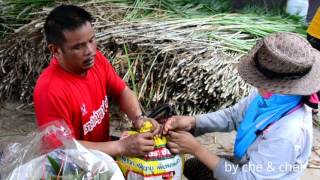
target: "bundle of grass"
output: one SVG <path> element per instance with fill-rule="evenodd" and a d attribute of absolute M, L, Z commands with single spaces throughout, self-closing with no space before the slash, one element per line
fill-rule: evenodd
<path fill-rule="evenodd" d="M 289 21 L 278 18 L 264 18 L 254 15 L 228 14 L 218 14 L 214 16 L 199 18 L 166 20 L 162 22 L 145 21 L 141 20 L 136 22 L 131 21 L 111 24 L 107 22 L 101 24 L 110 24 L 107 29 L 103 30 L 98 28 L 97 39 L 114 60 L 114 64 L 117 68 L 117 62 L 128 62 L 129 66 L 121 69 L 129 70 L 126 77 L 128 82 L 132 84 L 137 91 L 138 97 L 144 102 L 144 106 L 154 105 L 165 102 L 169 102 L 177 107 L 178 111 L 192 113 L 205 112 L 230 105 L 248 93 L 250 87 L 242 81 L 237 74 L 236 67 L 239 58 L 250 49 L 256 40 L 272 32 L 283 31 L 299 31 L 300 26 Z"/>
<path fill-rule="evenodd" d="M 247 94 L 250 88 L 237 75 L 236 67 L 239 57 L 246 53 L 258 39 L 272 32 L 284 31 L 301 32 L 301 25 L 293 21 L 279 17 L 260 16 L 252 14 L 219 14 L 208 16 L 207 11 L 204 16 L 197 12 L 193 17 L 189 10 L 183 14 L 188 14 L 188 18 L 178 15 L 172 10 L 164 9 L 153 9 L 156 7 L 150 5 L 146 7 L 136 6 L 128 6 L 123 4 L 87 3 L 83 5 L 96 17 L 94 25 L 97 32 L 96 36 L 99 47 L 109 57 L 117 71 L 121 74 L 138 96 L 145 108 L 151 109 L 155 106 L 164 102 L 169 102 L 176 107 L 180 113 L 192 113 L 205 112 L 228 106 Z M 0 90 L 2 98 L 11 98 L 16 97 L 25 102 L 32 102 L 32 90 L 36 79 L 43 68 L 47 65 L 49 56 L 42 38 L 41 29 L 43 19 L 39 18 L 21 28 L 15 37 L 1 44 L 0 64 L 2 65 Z M 148 14 L 137 17 L 137 12 L 141 11 Z M 133 12 L 138 19 L 132 18 Z M 42 12 L 44 17 L 48 10 Z M 187 5 L 181 5 L 180 9 Z M 197 7 L 191 10 L 196 11 Z"/>
<path fill-rule="evenodd" d="M 50 53 L 47 48 L 43 33 L 43 28 L 44 18 L 52 8 L 44 8 L 33 14 L 37 14 L 31 22 L 16 29 L 4 39 L 0 41 L 0 101 L 7 100 L 20 101 L 25 104 L 32 103 L 32 95 L 34 86 L 37 78 L 43 69 L 48 65 L 50 57 Z M 90 9 L 94 12 L 103 12 L 103 14 L 95 13 L 98 22 L 99 21 L 99 17 L 110 20 L 120 20 L 125 12 L 125 8 L 120 7 L 120 8 L 108 5 L 99 6 L 95 6 L 95 3 L 91 2 L 92 3 L 83 4 L 86 8 Z"/>

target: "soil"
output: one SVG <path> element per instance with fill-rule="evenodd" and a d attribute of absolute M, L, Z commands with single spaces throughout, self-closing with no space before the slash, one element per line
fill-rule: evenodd
<path fill-rule="evenodd" d="M 5 103 L 0 106 L 0 150 L 4 147 L 7 142 L 13 142 L 18 139 L 22 138 L 27 134 L 36 129 L 35 120 L 35 116 L 31 105 L 22 107 L 15 103 Z M 197 139 L 211 151 L 219 155 L 226 155 L 232 154 L 233 144 L 235 136 L 234 132 L 230 133 L 213 133 L 207 134 L 197 138 Z M 316 179 L 320 179 L 320 128 L 315 126 L 314 131 L 314 142 L 312 155 L 310 158 L 309 164 L 307 169 L 304 173 L 301 179 L 303 180 Z M 127 129 L 125 121 L 111 121 L 111 134 L 119 136 L 122 130 Z"/>

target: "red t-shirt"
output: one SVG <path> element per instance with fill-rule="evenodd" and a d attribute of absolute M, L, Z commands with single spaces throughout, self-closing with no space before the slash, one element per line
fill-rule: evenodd
<path fill-rule="evenodd" d="M 88 70 L 86 76 L 83 77 L 78 75 L 72 74 L 62 69 L 56 58 L 52 58 L 50 64 L 42 73 L 37 81 L 34 92 L 34 99 L 36 116 L 38 125 L 42 126 L 49 122 L 57 120 L 64 120 L 71 130 L 75 138 L 79 140 L 85 140 L 97 142 L 105 141 L 109 141 L 109 107 L 108 96 L 118 97 L 122 92 L 126 86 L 125 82 L 118 76 L 111 65 L 99 50 L 97 50 L 95 62 L 94 66 Z"/>

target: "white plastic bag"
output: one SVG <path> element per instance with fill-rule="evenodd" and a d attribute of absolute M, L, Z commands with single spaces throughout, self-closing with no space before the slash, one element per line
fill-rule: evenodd
<path fill-rule="evenodd" d="M 26 137 L 18 142 L 14 142 L 7 144 L 2 153 L 2 157 L 0 160 L 0 179 L 13 180 L 65 179 L 84 180 L 90 179 L 97 180 L 124 180 L 122 173 L 115 160 L 106 154 L 95 150 L 88 150 L 74 139 L 71 135 L 70 131 L 65 124 L 60 121 L 57 121 L 46 126 L 43 130 L 31 133 Z"/>

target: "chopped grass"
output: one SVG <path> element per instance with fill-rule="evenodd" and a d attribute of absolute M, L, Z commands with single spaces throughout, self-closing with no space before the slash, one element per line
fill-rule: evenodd
<path fill-rule="evenodd" d="M 62 0 L 58 1 L 52 0 L 4 0 L 0 1 L 0 39 L 2 39 L 9 34 L 15 33 L 14 32 L 14 30 L 20 27 L 25 24 L 29 23 L 35 16 L 34 12 L 38 12 L 44 7 L 51 7 L 58 4 L 63 3 L 78 3 L 82 1 L 80 0 L 70 0 L 72 1 Z"/>

